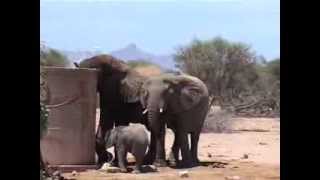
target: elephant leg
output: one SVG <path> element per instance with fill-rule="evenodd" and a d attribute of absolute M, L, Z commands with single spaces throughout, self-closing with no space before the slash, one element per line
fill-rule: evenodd
<path fill-rule="evenodd" d="M 98 161 L 97 163 L 100 168 L 103 164 L 103 163 L 108 161 L 109 160 L 108 158 L 109 156 L 105 146 L 106 144 L 105 139 L 106 131 L 112 129 L 114 125 L 114 119 L 109 117 L 111 113 L 110 112 L 105 106 L 104 103 L 104 101 L 100 99 L 100 111 L 101 109 L 100 116 L 100 120 L 98 128 L 96 135 L 96 152 L 98 157 Z"/>
<path fill-rule="evenodd" d="M 106 161 L 107 161 L 105 145 L 106 144 L 104 138 L 105 135 L 107 130 L 106 128 L 100 125 L 99 124 L 98 130 L 96 136 L 96 147 L 95 147 L 98 158 L 98 162 L 97 163 L 99 167 L 103 165 L 102 164 Z"/>
<path fill-rule="evenodd" d="M 155 133 L 151 133 L 150 144 L 148 152 L 146 156 L 144 157 L 143 164 L 147 165 L 152 164 L 153 164 L 154 160 L 155 162 L 156 154 L 156 138 L 154 134 Z"/>
<path fill-rule="evenodd" d="M 113 166 L 118 166 L 119 163 L 118 162 L 119 159 L 117 158 L 120 157 L 116 154 L 118 153 L 117 148 L 118 147 L 114 146 L 114 157 L 115 157 L 111 164 Z M 116 122 L 115 120 L 115 127 L 120 126 L 129 126 L 129 122 L 127 120 L 125 121 L 121 121 L 117 120 Z M 125 162 L 127 162 L 126 160 L 125 158 Z"/>
<path fill-rule="evenodd" d="M 199 162 L 198 155 L 198 145 L 200 133 L 198 132 L 195 132 L 191 133 L 191 154 L 193 163 L 196 167 L 198 165 L 200 161 Z"/>
<path fill-rule="evenodd" d="M 176 166 L 179 160 L 179 150 L 180 150 L 176 134 L 175 133 L 173 145 L 171 149 L 171 151 L 169 157 L 169 162 L 171 166 Z"/>
<path fill-rule="evenodd" d="M 135 167 L 133 173 L 140 173 L 142 172 L 143 156 L 144 155 L 143 151 L 139 152 L 135 152 L 134 155 L 136 161 L 135 163 Z"/>
<path fill-rule="evenodd" d="M 114 157 L 115 157 L 113 161 L 111 162 L 111 166 L 118 167 L 119 167 L 119 160 L 118 156 L 119 158 L 118 153 L 120 151 L 118 151 L 116 146 L 114 146 Z M 125 159 L 125 163 L 127 163 L 127 159 Z"/>
<path fill-rule="evenodd" d="M 192 162 L 190 150 L 189 149 L 188 134 L 184 132 L 178 132 L 177 134 L 178 136 L 179 146 L 181 149 L 181 153 L 182 157 L 181 166 L 184 167 L 190 167 Z"/>
<path fill-rule="evenodd" d="M 126 163 L 126 159 L 127 153 L 124 147 L 118 147 L 117 150 L 118 150 L 117 154 L 118 158 L 118 164 L 121 171 L 122 172 L 127 172 Z"/>
<path fill-rule="evenodd" d="M 156 158 L 154 164 L 155 166 L 160 167 L 165 167 L 167 164 L 165 160 L 165 151 L 163 146 L 164 144 L 164 136 L 160 136 L 162 137 L 157 138 L 156 143 Z"/>
<path fill-rule="evenodd" d="M 111 166 L 118 167 L 118 163 L 119 165 L 118 160 L 118 153 L 117 148 L 118 147 L 114 146 L 114 158 L 112 162 L 111 161 Z"/>
<path fill-rule="evenodd" d="M 154 163 L 155 166 L 161 167 L 165 167 L 167 164 L 165 158 L 165 150 L 164 146 L 165 142 L 165 129 L 164 124 L 160 129 L 160 133 L 156 135 L 156 159 Z"/>

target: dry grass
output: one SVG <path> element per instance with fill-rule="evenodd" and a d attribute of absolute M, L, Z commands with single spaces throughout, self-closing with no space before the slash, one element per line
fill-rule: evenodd
<path fill-rule="evenodd" d="M 231 132 L 231 126 L 232 118 L 232 114 L 224 110 L 222 110 L 218 107 L 215 107 L 211 108 L 204 123 L 204 125 L 202 129 L 202 132 L 207 132 L 222 133 L 226 133 Z"/>
<path fill-rule="evenodd" d="M 146 77 L 158 75 L 162 73 L 161 69 L 159 67 L 151 65 L 147 65 L 149 66 L 143 66 L 134 68 L 135 70 L 144 76 L 148 76 Z"/>
<path fill-rule="evenodd" d="M 254 118 L 232 117 L 232 126 L 227 128 L 233 130 L 240 130 L 245 129 L 250 130 L 261 129 L 270 130 L 266 132 L 247 131 L 230 133 L 205 133 L 201 134 L 199 142 L 198 151 L 199 158 L 203 165 L 197 167 L 188 169 L 190 175 L 188 180 L 195 179 L 208 180 L 215 179 L 222 180 L 229 176 L 238 176 L 242 179 L 251 180 L 261 180 L 280 179 L 280 123 L 278 119 L 274 118 Z M 81 172 L 75 177 L 68 173 L 62 174 L 66 177 L 76 178 L 78 180 L 104 180 L 119 179 L 127 180 L 144 179 L 163 180 L 172 179 L 176 180 L 180 179 L 179 172 L 186 169 L 178 169 L 167 167 L 161 167 L 157 173 L 143 173 L 138 175 L 130 173 L 103 173 L 94 170 L 90 170 Z M 166 156 L 168 157 L 174 138 L 172 131 L 167 131 L 165 142 Z M 134 162 L 133 157 L 129 152 L 128 157 L 128 162 Z M 220 109 L 214 109 L 215 117 L 224 113 L 218 113 Z M 243 159 L 244 154 L 248 154 L 248 159 Z M 227 163 L 222 166 L 215 166 L 222 163 Z M 203 163 L 213 164 L 207 166 Z M 113 152 L 112 148 L 107 151 Z M 99 119 L 97 115 L 97 120 Z"/>

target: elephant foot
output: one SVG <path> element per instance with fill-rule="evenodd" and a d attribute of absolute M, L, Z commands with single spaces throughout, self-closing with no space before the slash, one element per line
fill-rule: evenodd
<path fill-rule="evenodd" d="M 169 159 L 168 165 L 172 167 L 176 167 L 178 163 L 175 161 L 170 161 Z"/>
<path fill-rule="evenodd" d="M 167 166 L 167 162 L 166 161 L 162 159 L 160 159 L 156 160 L 153 164 L 154 166 L 159 167 L 166 167 Z"/>
<path fill-rule="evenodd" d="M 120 168 L 120 172 L 123 173 L 127 173 L 129 171 L 125 168 Z"/>
<path fill-rule="evenodd" d="M 177 166 L 178 162 L 176 161 L 179 161 L 175 158 L 173 153 L 171 152 L 169 156 L 168 162 L 169 164 L 169 166 Z"/>
<path fill-rule="evenodd" d="M 142 173 L 141 169 L 137 168 L 135 168 L 132 172 L 132 173 L 137 174 L 138 174 Z"/>
<path fill-rule="evenodd" d="M 193 166 L 199 166 L 200 165 L 200 161 L 197 157 L 196 159 L 193 163 Z"/>
<path fill-rule="evenodd" d="M 98 169 L 100 169 L 106 161 L 105 162 L 102 158 L 98 158 L 98 160 L 96 164 Z"/>
<path fill-rule="evenodd" d="M 113 160 L 115 161 L 110 162 L 110 166 L 117 167 L 119 167 L 119 161 L 117 160 Z M 127 160 L 123 163 L 128 164 Z"/>
<path fill-rule="evenodd" d="M 109 164 L 114 167 L 119 167 L 118 162 L 119 161 L 113 161 Z"/>
<path fill-rule="evenodd" d="M 200 165 L 200 162 L 196 161 L 197 162 L 192 162 L 191 165 L 191 167 L 196 167 Z"/>
<path fill-rule="evenodd" d="M 99 169 L 101 169 L 104 163 L 98 162 L 96 164 L 96 168 Z"/>
<path fill-rule="evenodd" d="M 197 165 L 197 163 L 189 161 L 183 161 L 183 160 L 179 162 L 177 166 L 177 167 L 182 168 L 191 168 L 197 166 L 196 163 Z"/>
<path fill-rule="evenodd" d="M 109 162 L 113 159 L 113 155 L 109 152 L 107 151 L 103 151 L 105 152 L 100 153 L 100 155 L 98 155 L 98 159 L 97 164 L 98 168 L 101 168 L 104 163 Z"/>
<path fill-rule="evenodd" d="M 155 160 L 155 156 L 151 154 L 147 154 L 144 158 L 143 163 L 143 165 L 149 165 L 153 164 L 154 160 Z"/>
<path fill-rule="evenodd" d="M 135 174 L 140 174 L 142 172 L 139 170 L 133 170 L 132 173 Z"/>

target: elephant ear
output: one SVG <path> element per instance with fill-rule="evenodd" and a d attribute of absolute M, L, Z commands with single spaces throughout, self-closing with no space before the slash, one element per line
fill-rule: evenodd
<path fill-rule="evenodd" d="M 199 103 L 202 97 L 201 89 L 199 89 L 199 87 L 194 86 L 190 85 L 186 85 L 181 89 L 180 100 L 181 104 L 184 109 L 186 110 L 190 109 L 195 106 Z"/>
<path fill-rule="evenodd" d="M 132 71 L 129 71 L 121 82 L 120 91 L 123 97 L 125 102 L 132 103 L 141 101 L 140 100 L 140 91 L 145 78 L 136 72 Z"/>
<path fill-rule="evenodd" d="M 175 92 L 178 92 L 181 106 L 184 110 L 188 110 L 192 108 L 198 104 L 203 96 L 203 91 L 200 86 L 196 82 L 189 78 L 187 78 L 183 76 L 180 76 L 173 79 L 166 79 L 165 82 L 167 82 L 172 85 L 170 89 L 174 89 Z"/>

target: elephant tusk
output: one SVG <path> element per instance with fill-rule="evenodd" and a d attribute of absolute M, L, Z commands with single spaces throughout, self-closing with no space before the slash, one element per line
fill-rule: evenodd
<path fill-rule="evenodd" d="M 163 108 L 160 108 L 159 112 L 162 113 L 163 112 Z"/>
<path fill-rule="evenodd" d="M 142 114 L 146 114 L 148 111 L 148 109 L 145 109 L 142 113 Z"/>

